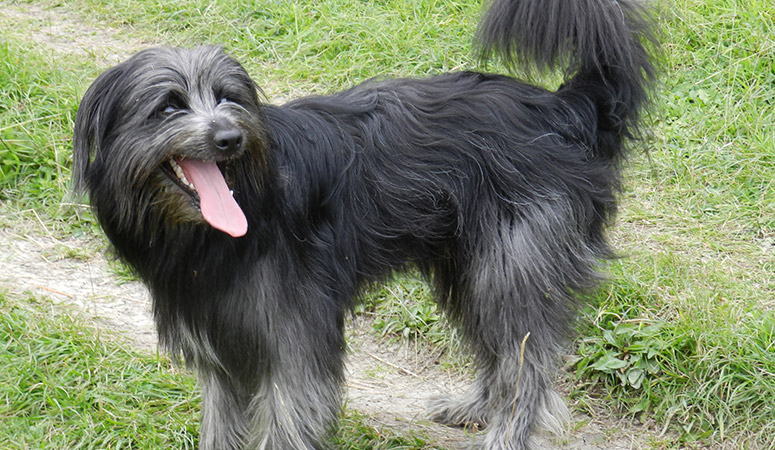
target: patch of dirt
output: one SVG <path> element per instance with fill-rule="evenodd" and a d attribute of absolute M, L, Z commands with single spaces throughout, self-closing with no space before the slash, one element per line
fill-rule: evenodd
<path fill-rule="evenodd" d="M 17 222 L 10 228 L 0 229 L 0 289 L 16 296 L 34 295 L 47 297 L 55 304 L 73 310 L 96 327 L 117 332 L 142 351 L 156 352 L 157 339 L 152 318 L 148 291 L 139 281 L 123 282 L 109 267 L 103 242 L 72 237 L 56 238 L 41 225 Z M 430 441 L 453 450 L 472 449 L 474 437 L 460 430 L 436 425 L 426 420 L 424 410 L 427 399 L 448 392 L 461 392 L 469 381 L 466 377 L 452 375 L 408 348 L 386 345 L 370 331 L 370 323 L 357 319 L 350 328 L 349 341 L 353 349 L 347 368 L 347 407 L 369 416 L 372 426 L 393 428 L 400 431 L 418 431 L 428 436 Z M 108 66 L 126 58 L 149 43 L 127 38 L 123 30 L 96 26 L 86 22 L 71 10 L 62 7 L 48 8 L 33 4 L 15 5 L 0 1 L 0 26 L 54 52 L 77 58 L 94 58 L 99 66 Z M 546 448 L 578 449 L 583 450 L 649 448 L 653 433 L 641 428 L 610 420 L 596 421 L 588 417 L 574 417 L 573 432 L 559 442 L 539 437 L 539 442 Z"/>
<path fill-rule="evenodd" d="M 99 66 L 106 67 L 121 62 L 139 50 L 154 44 L 129 37 L 127 30 L 96 26 L 84 20 L 72 11 L 63 7 L 50 8 L 35 4 L 17 5 L 0 0 L 0 26 L 3 26 L 3 34 L 17 37 L 34 45 L 43 47 L 57 54 L 71 56 L 75 58 L 94 58 Z"/>
<path fill-rule="evenodd" d="M 0 260 L 0 288 L 15 296 L 33 295 L 46 297 L 55 305 L 61 305 L 83 313 L 83 317 L 95 322 L 97 327 L 117 331 L 139 349 L 146 351 L 156 351 L 157 338 L 151 313 L 150 295 L 144 285 L 138 281 L 123 282 L 109 267 L 107 258 L 99 249 L 102 245 L 98 242 L 73 238 L 57 239 L 50 235 L 41 234 L 36 226 L 26 224 L 15 229 L 0 229 L 0 246 L 3 250 Z M 34 229 L 39 232 L 20 231 Z"/>

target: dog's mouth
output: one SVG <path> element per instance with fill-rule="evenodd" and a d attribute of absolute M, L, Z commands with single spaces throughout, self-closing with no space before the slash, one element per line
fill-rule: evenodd
<path fill-rule="evenodd" d="M 164 170 L 180 189 L 189 195 L 199 207 L 202 216 L 209 225 L 234 237 L 239 237 L 245 235 L 247 231 L 247 220 L 242 210 L 233 197 L 233 193 L 229 188 L 221 171 L 216 162 L 194 159 L 177 156 L 169 159 L 164 166 Z"/>

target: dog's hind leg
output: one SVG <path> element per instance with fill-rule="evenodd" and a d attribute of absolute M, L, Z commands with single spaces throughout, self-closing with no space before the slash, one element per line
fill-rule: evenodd
<path fill-rule="evenodd" d="M 554 358 L 554 355 L 541 355 L 541 349 L 530 349 L 530 335 L 523 341 L 526 349 L 515 348 L 503 351 L 494 362 L 495 366 L 489 369 L 493 383 L 489 386 L 488 407 L 489 425 L 479 448 L 489 450 L 521 450 L 531 447 L 531 434 L 538 427 L 557 434 L 563 434 L 570 416 L 557 393 L 552 390 L 550 375 L 552 369 L 545 364 Z"/>
<path fill-rule="evenodd" d="M 457 397 L 439 396 L 430 400 L 427 410 L 431 420 L 438 423 L 454 427 L 462 427 L 474 431 L 485 428 L 488 421 L 488 400 L 492 371 L 479 370 L 479 375 L 465 393 Z"/>
<path fill-rule="evenodd" d="M 489 236 L 476 239 L 457 261 L 457 276 L 443 276 L 449 283 L 450 298 L 445 301 L 453 321 L 458 323 L 476 358 L 478 370 L 478 378 L 468 393 L 460 399 L 434 402 L 431 413 L 434 419 L 443 423 L 483 422 L 488 428 L 480 447 L 487 450 L 521 450 L 530 447 L 530 436 L 533 430 L 540 427 L 559 434 L 563 432 L 569 418 L 567 410 L 551 386 L 554 366 L 566 338 L 576 307 L 574 293 L 595 284 L 598 252 L 587 243 L 575 224 L 573 208 L 544 204 L 522 209 L 519 214 L 511 214 L 486 221 L 491 228 Z"/>
<path fill-rule="evenodd" d="M 566 408 L 558 394 L 551 389 L 544 373 L 527 374 L 527 371 L 535 371 L 537 365 L 510 357 L 491 360 L 489 366 L 480 365 L 477 378 L 463 395 L 456 397 L 443 396 L 431 400 L 428 410 L 431 420 L 448 426 L 463 427 L 472 432 L 489 428 L 488 436 L 503 436 L 504 444 L 509 433 L 515 433 L 508 428 L 529 432 L 533 424 L 529 418 L 535 415 L 532 409 L 538 404 L 538 414 L 535 420 L 537 427 L 558 434 L 562 434 L 569 419 Z M 536 392 L 543 392 L 544 398 L 526 398 Z M 528 422 L 519 423 L 520 416 L 528 416 Z M 504 393 L 512 392 L 511 403 Z M 520 384 L 527 392 L 520 396 Z M 483 448 L 502 448 L 497 445 L 490 445 Z M 514 435 L 514 441 L 520 440 Z M 513 448 L 521 448 L 518 444 Z M 509 418 L 504 422 L 503 417 Z"/>
<path fill-rule="evenodd" d="M 520 349 L 504 351 L 502 356 L 492 359 L 489 366 L 480 365 L 477 378 L 465 394 L 459 397 L 440 397 L 431 401 L 429 408 L 431 419 L 438 423 L 454 426 L 462 426 L 473 432 L 486 427 L 487 431 L 478 448 L 489 450 L 513 450 L 529 448 L 529 437 L 535 426 L 559 435 L 563 433 L 569 419 L 567 410 L 558 394 L 552 390 L 549 377 L 550 369 L 544 368 L 541 358 L 528 354 L 520 361 Z M 525 341 L 526 352 L 529 345 L 529 337 Z M 547 355 L 550 360 L 554 357 Z"/>

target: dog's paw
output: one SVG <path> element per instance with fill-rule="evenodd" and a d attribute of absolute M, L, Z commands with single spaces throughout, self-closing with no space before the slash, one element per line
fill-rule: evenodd
<path fill-rule="evenodd" d="M 437 423 L 453 427 L 461 427 L 473 430 L 480 430 L 486 427 L 487 423 L 487 417 L 485 403 L 482 399 L 472 399 L 465 395 L 460 397 L 455 398 L 447 396 L 441 396 L 433 398 L 429 401 L 427 412 L 431 420 Z"/>

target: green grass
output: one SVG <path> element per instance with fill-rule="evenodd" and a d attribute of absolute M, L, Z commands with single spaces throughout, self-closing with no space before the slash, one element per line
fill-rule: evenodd
<path fill-rule="evenodd" d="M 753 308 L 741 312 L 732 304 L 710 305 L 697 302 L 675 310 L 657 309 L 650 303 L 639 304 L 632 299 L 641 298 L 628 290 L 628 298 L 621 298 L 620 285 L 610 288 L 611 297 L 583 316 L 583 333 L 574 362 L 575 372 L 580 382 L 574 394 L 582 400 L 591 393 L 608 400 L 624 414 L 635 415 L 647 414 L 656 418 L 661 427 L 679 432 L 679 441 L 690 443 L 700 439 L 723 441 L 731 437 L 741 445 L 745 442 L 754 448 L 770 446 L 774 429 L 772 399 L 775 395 L 775 387 L 771 375 L 775 362 L 773 339 L 775 331 L 775 313 Z"/>
<path fill-rule="evenodd" d="M 439 360 L 442 367 L 457 371 L 468 370 L 473 366 L 470 355 L 455 329 L 447 322 L 442 313 L 432 300 L 431 289 L 415 271 L 395 277 L 383 285 L 369 291 L 365 295 L 362 303 L 356 308 L 356 313 L 373 317 L 373 329 L 387 341 L 400 342 L 414 346 L 414 350 Z"/>
<path fill-rule="evenodd" d="M 440 447 L 428 444 L 425 438 L 419 435 L 401 435 L 389 429 L 379 429 L 366 425 L 368 418 L 354 411 L 347 411 L 340 421 L 338 434 L 331 439 L 330 445 L 338 450 L 445 450 Z"/>
<path fill-rule="evenodd" d="M 679 441 L 692 442 L 697 439 L 750 448 L 771 448 L 775 443 L 775 410 L 771 401 L 775 396 L 775 346 L 772 342 L 775 289 L 775 189 L 775 108 L 775 68 L 772 56 L 775 46 L 775 14 L 766 3 L 730 0 L 701 2 L 676 1 L 664 9 L 666 73 L 665 86 L 654 115 L 655 137 L 648 160 L 634 161 L 629 170 L 630 180 L 615 236 L 626 258 L 612 265 L 612 281 L 584 317 L 575 369 L 581 386 L 588 387 L 623 412 L 636 415 L 645 411 L 664 427 L 679 432 Z M 583 399 L 584 389 L 574 394 Z"/>
<path fill-rule="evenodd" d="M 653 135 L 648 156 L 633 156 L 629 162 L 620 218 L 611 235 L 624 258 L 610 264 L 610 283 L 593 298 L 580 321 L 575 360 L 571 366 L 572 394 L 580 405 L 597 405 L 629 415 L 649 417 L 676 434 L 671 446 L 700 439 L 707 444 L 767 449 L 775 445 L 775 375 L 774 323 L 775 295 L 775 25 L 775 9 L 765 0 L 660 0 L 663 31 L 665 74 L 650 121 Z M 474 68 L 469 45 L 481 2 L 472 0 L 386 0 L 366 2 L 351 0 L 248 2 L 233 0 L 41 1 L 36 3 L 68 11 L 87 24 L 119 28 L 117 35 L 188 46 L 218 42 L 240 59 L 271 98 L 331 92 L 375 76 L 418 76 L 450 70 Z M 97 58 L 61 55 L 42 44 L 27 45 L 25 23 L 5 24 L 0 36 L 0 196 L 1 226 L 13 226 L 24 211 L 34 210 L 52 228 L 77 233 L 94 230 L 91 215 L 67 205 L 72 123 L 80 94 L 103 67 Z M 380 334 L 445 349 L 453 341 L 435 309 L 423 302 L 428 289 L 414 279 L 401 279 L 370 297 L 381 300 L 368 309 Z M 45 424 L 63 416 L 47 396 L 28 390 L 16 394 L 10 407 L 51 411 L 38 421 Z M 160 369 L 154 376 L 180 377 L 161 362 L 133 354 L 116 367 L 149 364 Z M 24 433 L 23 425 L 12 419 L 17 435 L 8 442 L 29 442 L 45 436 L 44 425 Z M 97 423 L 64 433 L 72 439 L 116 433 L 122 428 L 96 430 Z M 116 391 L 133 393 L 147 384 L 130 377 Z M 33 302 L 29 308 L 16 304 L 13 314 L 31 314 L 43 305 Z M 54 354 L 62 358 L 77 358 L 79 353 L 72 346 Z M 173 397 L 190 379 L 168 381 Z M 61 375 L 61 384 L 84 382 L 74 373 Z M 138 412 L 133 426 L 140 426 L 155 418 Z M 44 358 L 48 350 L 30 347 L 30 358 Z M 67 328 L 60 333 L 63 339 L 78 339 L 78 332 Z M 145 428 L 137 439 L 156 439 Z M 195 408 L 181 414 L 194 421 Z M 350 442 L 370 433 L 356 431 Z M 0 370 L 0 377 L 8 376 L 9 365 Z M 50 387 L 47 395 L 63 395 Z"/>
<path fill-rule="evenodd" d="M 141 354 L 118 342 L 116 337 L 102 335 L 80 324 L 81 320 L 63 313 L 47 302 L 31 297 L 13 301 L 0 292 L 0 355 L 0 441 L 5 449 L 75 449 L 164 448 L 195 449 L 200 402 L 196 394 L 195 383 L 190 375 L 172 369 L 168 360 Z"/>
<path fill-rule="evenodd" d="M 467 51 L 479 12 L 479 2 L 467 0 L 403 0 L 367 2 L 347 0 L 330 0 L 315 2 L 299 2 L 287 1 L 253 3 L 236 0 L 174 0 L 170 2 L 89 0 L 77 3 L 79 10 L 114 26 L 130 26 L 136 36 L 186 46 L 215 43 L 220 44 L 246 64 L 257 81 L 271 93 L 285 94 L 288 90 L 326 93 L 376 76 L 417 75 L 473 67 Z M 76 3 L 66 1 L 57 4 L 71 5 Z"/>
<path fill-rule="evenodd" d="M 66 186 L 69 172 L 71 148 L 70 143 L 71 127 L 76 109 L 76 83 L 70 72 L 55 70 L 50 61 L 25 51 L 16 42 L 0 41 L 0 200 L 25 199 L 36 205 L 57 205 Z"/>

